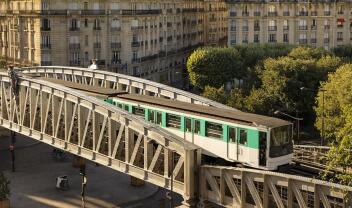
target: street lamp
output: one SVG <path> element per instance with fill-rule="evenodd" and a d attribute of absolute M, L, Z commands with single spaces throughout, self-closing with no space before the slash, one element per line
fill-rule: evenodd
<path fill-rule="evenodd" d="M 322 91 L 323 98 L 322 103 L 323 107 L 322 105 L 322 124 L 321 128 L 322 132 L 321 137 L 321 145 L 322 147 L 325 139 L 325 94 L 326 90 L 322 89 L 319 90 Z M 303 87 L 301 87 L 300 90 L 303 91 L 310 91 L 315 92 L 317 91 L 309 88 Z"/>
<path fill-rule="evenodd" d="M 273 113 L 276 115 L 281 114 L 291 118 L 297 120 L 297 142 L 299 145 L 300 135 L 300 126 L 299 122 L 304 119 L 302 118 L 300 118 L 292 116 L 288 114 L 282 112 L 278 110 Z"/>

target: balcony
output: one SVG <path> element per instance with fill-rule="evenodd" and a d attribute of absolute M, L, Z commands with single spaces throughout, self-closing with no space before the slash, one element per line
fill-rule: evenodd
<path fill-rule="evenodd" d="M 80 43 L 70 43 L 69 45 L 69 49 L 80 49 Z"/>
<path fill-rule="evenodd" d="M 41 61 L 41 66 L 51 66 L 52 65 L 52 61 Z"/>
<path fill-rule="evenodd" d="M 131 26 L 131 30 L 138 30 L 143 29 L 143 26 Z"/>
<path fill-rule="evenodd" d="M 311 14 L 311 16 L 318 16 L 318 12 L 316 11 L 312 11 Z"/>
<path fill-rule="evenodd" d="M 41 44 L 41 49 L 51 49 L 51 44 Z"/>
<path fill-rule="evenodd" d="M 249 12 L 242 12 L 242 16 L 249 16 Z"/>
<path fill-rule="evenodd" d="M 287 25 L 285 26 L 283 26 L 283 30 L 289 30 L 289 26 Z"/>
<path fill-rule="evenodd" d="M 311 25 L 311 30 L 316 30 L 317 29 L 317 25 Z"/>
<path fill-rule="evenodd" d="M 284 11 L 283 14 L 283 16 L 290 16 L 290 12 L 288 11 Z"/>
<path fill-rule="evenodd" d="M 122 10 L 122 15 L 157 15 L 162 13 L 162 10 L 160 9 L 150 9 L 148 10 Z"/>
<path fill-rule="evenodd" d="M 307 42 L 307 39 L 299 39 L 299 44 L 307 44 L 308 40 Z"/>
<path fill-rule="evenodd" d="M 242 26 L 242 31 L 248 31 L 248 26 Z"/>
<path fill-rule="evenodd" d="M 70 26 L 69 31 L 80 31 L 80 28 L 78 27 L 71 27 Z"/>
<path fill-rule="evenodd" d="M 155 55 L 145 56 L 140 59 L 141 62 L 143 62 L 156 59 L 158 58 L 158 54 L 153 54 Z"/>
<path fill-rule="evenodd" d="M 268 16 L 270 17 L 277 16 L 277 12 L 276 11 L 274 12 L 268 12 Z"/>
<path fill-rule="evenodd" d="M 95 26 L 94 25 L 93 30 L 98 31 L 102 30 L 101 29 L 101 27 L 99 26 Z"/>
<path fill-rule="evenodd" d="M 254 14 L 254 16 L 261 16 L 261 12 L 259 11 L 255 11 Z"/>
<path fill-rule="evenodd" d="M 324 16 L 330 16 L 331 14 L 331 12 L 329 11 L 324 11 Z"/>
<path fill-rule="evenodd" d="M 131 47 L 138 47 L 142 44 L 141 43 L 137 41 L 133 41 L 132 43 L 131 41 Z"/>
<path fill-rule="evenodd" d="M 329 43 L 329 38 L 324 38 L 324 43 Z"/>
<path fill-rule="evenodd" d="M 307 30 L 308 28 L 308 26 L 306 25 L 300 25 L 299 28 L 299 30 Z"/>
<path fill-rule="evenodd" d="M 342 37 L 338 37 L 337 40 L 338 42 L 342 42 L 343 40 L 343 38 Z"/>
<path fill-rule="evenodd" d="M 69 62 L 70 66 L 80 66 L 80 60 L 72 60 Z"/>
<path fill-rule="evenodd" d="M 116 49 L 117 48 L 121 48 L 121 43 L 119 42 L 112 42 L 111 44 L 111 48 Z"/>
<path fill-rule="evenodd" d="M 141 61 L 141 59 L 137 58 L 132 58 L 131 61 L 133 64 L 138 63 L 142 62 Z"/>
<path fill-rule="evenodd" d="M 308 16 L 308 11 L 300 11 L 299 14 L 299 16 Z"/>
<path fill-rule="evenodd" d="M 317 39 L 315 38 L 311 38 L 311 43 L 313 44 L 317 43 Z"/>
<path fill-rule="evenodd" d="M 101 43 L 95 43 L 94 42 L 93 47 L 97 49 L 101 48 Z"/>
<path fill-rule="evenodd" d="M 104 15 L 106 14 L 105 10 L 81 10 L 81 15 Z"/>
<path fill-rule="evenodd" d="M 111 61 L 111 65 L 118 66 L 121 64 L 121 59 L 112 59 Z"/>
<path fill-rule="evenodd" d="M 237 16 L 237 12 L 230 12 L 230 17 L 233 17 Z"/>
<path fill-rule="evenodd" d="M 110 31 L 112 32 L 116 32 L 121 31 L 121 27 L 111 27 Z"/>
<path fill-rule="evenodd" d="M 260 31 L 260 26 L 254 26 L 254 31 Z"/>
<path fill-rule="evenodd" d="M 277 31 L 277 26 L 268 26 L 268 31 Z"/>
<path fill-rule="evenodd" d="M 41 27 L 41 31 L 51 31 L 51 28 L 49 27 Z"/>

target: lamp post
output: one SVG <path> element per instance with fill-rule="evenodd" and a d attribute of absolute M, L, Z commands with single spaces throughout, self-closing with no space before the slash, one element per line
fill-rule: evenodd
<path fill-rule="evenodd" d="M 300 124 L 299 124 L 302 119 L 303 121 L 303 118 L 301 118 L 295 117 L 290 115 L 277 110 L 277 111 L 274 112 L 275 115 L 281 114 L 296 120 L 297 122 L 297 142 L 299 145 L 300 135 Z"/>
<path fill-rule="evenodd" d="M 323 99 L 322 102 L 323 107 L 322 105 L 322 116 L 321 133 L 321 146 L 323 146 L 325 138 L 325 94 L 326 90 L 322 89 L 319 90 L 322 92 Z M 303 91 L 310 91 L 315 92 L 317 91 L 309 88 L 303 87 L 301 87 L 300 90 Z"/>

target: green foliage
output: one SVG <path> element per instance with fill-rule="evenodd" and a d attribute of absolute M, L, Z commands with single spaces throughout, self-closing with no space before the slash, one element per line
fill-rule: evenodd
<path fill-rule="evenodd" d="M 323 56 L 329 54 L 323 49 L 319 49 L 308 47 L 299 47 L 292 49 L 290 53 L 289 52 L 288 57 L 295 59 L 301 59 L 305 60 L 314 59 L 318 59 L 322 57 Z"/>
<path fill-rule="evenodd" d="M 347 64 L 349 65 L 344 65 L 337 69 L 338 70 L 334 73 L 329 74 L 327 81 L 323 83 L 318 93 L 317 100 L 317 106 L 315 110 L 317 118 L 315 125 L 320 131 L 322 130 L 323 102 L 323 90 L 325 97 L 324 101 L 325 133 L 325 137 L 332 140 L 338 136 L 336 130 L 343 128 L 346 122 L 343 113 L 343 109 L 348 105 L 352 104 L 352 64 Z"/>
<path fill-rule="evenodd" d="M 0 201 L 6 199 L 7 199 L 10 194 L 10 190 L 9 186 L 10 182 L 1 171 L 0 173 Z"/>
<path fill-rule="evenodd" d="M 227 99 L 224 89 L 224 87 L 218 88 L 213 87 L 209 86 L 205 86 L 204 90 L 202 94 L 202 96 L 208 98 L 217 102 L 219 102 L 225 104 Z"/>
<path fill-rule="evenodd" d="M 207 85 L 219 88 L 225 83 L 232 80 L 234 78 L 240 78 L 246 73 L 241 67 L 240 57 L 238 52 L 236 49 L 224 48 L 201 48 L 192 53 L 187 62 L 187 67 L 189 75 L 190 80 L 193 85 L 203 90 Z"/>
<path fill-rule="evenodd" d="M 348 45 L 346 45 L 338 46 L 332 49 L 332 51 L 334 55 L 342 58 L 348 61 L 351 61 L 352 59 L 352 45 L 350 44 Z"/>
<path fill-rule="evenodd" d="M 248 68 L 253 67 L 263 60 L 269 57 L 273 58 L 282 56 L 286 56 L 292 49 L 295 46 L 284 44 L 251 44 L 247 45 L 239 45 L 234 47 L 239 51 L 243 64 L 244 67 Z"/>
<path fill-rule="evenodd" d="M 342 110 L 342 114 L 345 119 L 345 123 L 343 127 L 336 131 L 337 135 L 337 142 L 333 145 L 332 145 L 330 150 L 327 155 L 327 170 L 332 170 L 335 168 L 342 168 L 342 173 L 336 173 L 336 177 L 340 183 L 345 185 L 352 186 L 352 175 L 347 170 L 351 170 L 352 164 L 352 151 L 351 153 L 352 145 L 352 105 L 348 103 Z"/>
<path fill-rule="evenodd" d="M 319 49 L 315 49 L 304 47 L 300 47 L 292 50 L 288 56 L 276 58 L 277 59 L 269 58 L 264 61 L 264 69 L 261 75 L 261 85 L 259 88 L 252 90 L 250 94 L 247 98 L 247 109 L 252 112 L 261 113 L 268 115 L 272 115 L 275 110 L 281 110 L 295 115 L 296 111 L 300 112 L 309 117 L 314 117 L 313 109 L 306 106 L 314 106 L 314 101 L 315 93 L 309 91 L 301 92 L 300 87 L 306 87 L 317 91 L 321 81 L 326 79 L 328 72 L 334 71 L 337 67 L 341 65 L 341 59 L 327 55 Z"/>
<path fill-rule="evenodd" d="M 0 69 L 5 69 L 7 64 L 6 61 L 7 60 L 3 57 L 0 57 Z"/>

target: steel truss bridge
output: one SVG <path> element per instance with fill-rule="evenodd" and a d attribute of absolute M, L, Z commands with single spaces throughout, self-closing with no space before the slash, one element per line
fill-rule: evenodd
<path fill-rule="evenodd" d="M 201 151 L 198 147 L 167 131 L 156 125 L 152 124 L 117 107 L 69 88 L 35 78 L 39 76 L 65 80 L 88 85 L 92 85 L 146 95 L 163 97 L 186 102 L 223 108 L 228 107 L 196 95 L 153 82 L 120 74 L 101 71 L 95 71 L 83 68 L 63 67 L 31 67 L 21 69 L 22 74 L 19 78 L 19 89 L 16 93 L 11 86 L 11 80 L 6 73 L 0 73 L 0 126 L 14 131 L 95 162 L 164 188 L 170 189 L 172 182 L 174 191 L 182 195 L 184 199 L 183 206 L 192 208 L 199 200 L 198 207 L 206 206 L 211 203 L 227 207 L 312 207 L 351 207 L 352 188 L 303 177 L 257 170 L 231 167 L 205 166 L 200 165 Z"/>

